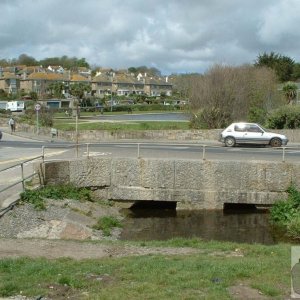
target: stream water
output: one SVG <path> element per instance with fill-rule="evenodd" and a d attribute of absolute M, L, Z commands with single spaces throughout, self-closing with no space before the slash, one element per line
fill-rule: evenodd
<path fill-rule="evenodd" d="M 219 210 L 205 211 L 201 210 L 195 211 L 177 211 L 173 209 L 136 209 L 132 210 L 128 209 L 123 211 L 125 217 L 123 230 L 121 235 L 121 239 L 126 240 L 165 240 L 177 237 L 189 238 L 196 237 L 206 240 L 214 240 L 253 243 L 272 244 L 277 243 L 280 239 L 270 226 L 268 210 L 255 210 L 251 211 L 239 210 L 231 210 L 227 211 Z"/>

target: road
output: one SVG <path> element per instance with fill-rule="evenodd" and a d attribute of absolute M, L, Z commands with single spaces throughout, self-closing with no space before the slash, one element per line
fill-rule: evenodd
<path fill-rule="evenodd" d="M 200 143 L 164 142 L 140 142 L 136 141 L 130 142 L 119 141 L 115 142 L 104 142 L 96 144 L 83 144 L 77 147 L 73 143 L 67 142 L 34 141 L 34 140 L 9 135 L 7 139 L 4 133 L 4 139 L 0 143 L 0 170 L 9 165 L 12 165 L 42 154 L 42 147 L 44 147 L 45 160 L 62 159 L 70 159 L 87 156 L 126 157 L 162 158 L 191 159 L 217 159 L 238 161 L 253 160 L 282 161 L 283 159 L 288 162 L 295 162 L 300 161 L 300 146 L 288 146 L 285 150 L 283 155 L 283 148 L 259 147 L 232 147 L 234 148 L 223 147 L 220 143 L 211 141 Z"/>

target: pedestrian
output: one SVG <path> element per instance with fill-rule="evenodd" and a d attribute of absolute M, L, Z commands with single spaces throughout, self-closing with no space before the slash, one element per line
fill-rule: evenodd
<path fill-rule="evenodd" d="M 11 133 L 15 132 L 15 121 L 13 117 L 10 118 L 8 123 L 11 129 Z"/>

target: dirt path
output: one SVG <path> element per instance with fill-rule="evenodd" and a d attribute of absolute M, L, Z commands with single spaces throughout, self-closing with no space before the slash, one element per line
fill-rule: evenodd
<path fill-rule="evenodd" d="M 156 254 L 173 255 L 178 254 L 182 255 L 189 254 L 200 253 L 201 250 L 190 248 L 162 248 L 158 247 L 154 248 L 144 247 L 137 247 L 126 245 L 107 245 L 99 243 L 74 241 L 60 240 L 29 239 L 5 239 L 0 239 L 0 258 L 7 258 L 20 257 L 24 256 L 33 258 L 38 257 L 44 257 L 50 259 L 54 259 L 63 257 L 67 257 L 79 260 L 82 259 L 96 259 L 108 257 L 117 257 L 141 255 Z"/>

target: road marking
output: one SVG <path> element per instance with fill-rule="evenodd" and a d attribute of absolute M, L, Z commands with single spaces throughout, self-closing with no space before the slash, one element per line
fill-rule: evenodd
<path fill-rule="evenodd" d="M 110 155 L 113 153 L 105 152 L 89 152 L 89 156 L 101 156 Z M 87 152 L 85 152 L 84 151 L 83 156 L 87 156 Z"/>

